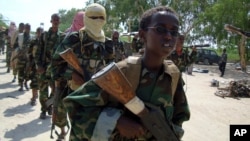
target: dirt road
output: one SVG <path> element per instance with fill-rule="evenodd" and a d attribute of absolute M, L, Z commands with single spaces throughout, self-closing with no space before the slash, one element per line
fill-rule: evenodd
<path fill-rule="evenodd" d="M 203 73 L 193 72 L 193 75 L 187 75 L 183 72 L 183 78 L 186 83 L 185 88 L 190 105 L 191 115 L 191 119 L 183 124 L 185 130 L 185 134 L 182 141 L 229 141 L 229 124 L 250 124 L 250 98 L 242 98 L 238 99 L 230 98 L 222 98 L 214 95 L 214 92 L 218 89 L 215 87 L 210 87 L 210 83 L 213 78 L 221 82 L 223 81 L 227 82 L 231 80 L 250 77 L 248 75 L 240 71 L 236 71 L 232 65 L 228 64 L 224 78 L 219 77 L 218 67 L 215 65 L 211 66 L 197 65 L 194 67 L 208 69 L 210 73 Z M 6 73 L 7 68 L 5 67 L 6 63 L 4 61 L 5 56 L 1 55 L 0 58 L 0 113 L 1 111 L 0 120 L 0 141 L 51 141 L 50 136 L 51 118 L 49 117 L 45 120 L 41 120 L 38 118 L 40 113 L 40 105 L 30 106 L 31 90 L 22 92 L 19 92 L 17 82 L 11 83 L 13 77 L 12 73 Z M 56 137 L 55 133 L 53 137 Z"/>
<path fill-rule="evenodd" d="M 13 83 L 11 82 L 13 78 L 12 71 L 10 73 L 6 73 L 7 69 L 4 61 L 6 56 L 0 55 L 0 114 L 1 112 L 0 119 L 0 141 L 53 141 L 50 138 L 51 121 L 51 117 L 49 116 L 44 120 L 39 119 L 40 111 L 40 107 L 39 103 L 35 106 L 30 106 L 30 99 L 32 95 L 31 90 L 27 91 L 26 90 L 22 92 L 18 91 L 19 87 L 17 81 Z M 53 134 L 55 138 L 55 140 L 57 135 Z"/>

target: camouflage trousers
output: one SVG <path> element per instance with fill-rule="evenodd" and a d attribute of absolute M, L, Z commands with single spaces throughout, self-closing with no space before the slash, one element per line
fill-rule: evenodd
<path fill-rule="evenodd" d="M 0 53 L 3 54 L 4 54 L 5 49 L 5 45 L 4 42 L 1 42 L 0 45 Z"/>
<path fill-rule="evenodd" d="M 11 53 L 10 65 L 13 70 L 13 75 L 16 76 L 18 71 L 17 68 L 17 57 L 16 59 L 12 59 L 17 55 L 17 51 L 15 50 L 14 49 Z"/>
<path fill-rule="evenodd" d="M 19 58 L 17 61 L 17 65 L 16 68 L 17 66 L 18 78 L 18 82 L 21 87 L 23 86 L 23 82 L 28 80 L 27 64 L 27 59 L 23 58 Z"/>
<path fill-rule="evenodd" d="M 35 66 L 36 65 L 32 66 L 30 71 L 29 72 L 29 76 L 28 76 L 31 81 L 30 86 L 31 89 L 39 89 L 38 80 L 38 73 L 37 75 L 36 70 Z"/>
<path fill-rule="evenodd" d="M 60 101 L 59 101 L 56 110 L 57 108 L 57 112 L 55 113 L 56 115 L 53 122 L 55 125 L 61 128 L 61 127 L 65 127 L 68 123 L 67 116 L 67 112 L 63 104 L 62 100 Z"/>
<path fill-rule="evenodd" d="M 60 83 L 60 87 L 56 88 L 54 98 L 53 109 L 55 116 L 53 119 L 54 119 L 53 123 L 57 126 L 61 128 L 62 127 L 66 127 L 64 126 L 68 125 L 67 114 L 66 108 L 64 107 L 63 102 L 63 98 L 67 96 L 69 92 L 67 85 L 67 81 L 61 81 Z"/>
<path fill-rule="evenodd" d="M 10 68 L 11 54 L 12 51 L 10 47 L 7 46 L 6 53 L 6 65 L 9 69 Z"/>
<path fill-rule="evenodd" d="M 39 78 L 39 99 L 41 106 L 41 111 L 45 111 L 43 112 L 47 111 L 46 101 L 51 97 L 53 96 L 54 86 L 55 88 L 54 83 L 54 81 L 45 74 L 47 73 L 42 73 L 44 74 L 40 74 L 38 78 Z M 49 87 L 51 88 L 51 92 L 49 96 L 49 93 Z"/>

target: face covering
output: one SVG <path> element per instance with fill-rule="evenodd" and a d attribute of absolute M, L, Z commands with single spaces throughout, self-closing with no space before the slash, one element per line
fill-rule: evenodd
<path fill-rule="evenodd" d="M 106 22 L 106 12 L 104 7 L 99 4 L 95 3 L 90 5 L 86 8 L 84 19 L 84 26 L 83 30 L 85 30 L 90 37 L 97 41 L 104 42 L 105 40 L 105 35 L 102 29 Z M 90 17 L 102 17 L 105 19 L 95 18 L 97 19 L 93 19 Z"/>
<path fill-rule="evenodd" d="M 71 27 L 66 30 L 67 34 L 69 32 L 71 32 L 77 31 L 84 27 L 84 12 L 83 11 L 79 11 L 79 13 L 78 11 L 74 17 Z"/>
<path fill-rule="evenodd" d="M 102 29 L 105 23 L 105 21 L 101 19 L 93 19 L 86 17 L 85 18 L 85 23 L 84 21 L 85 26 L 84 28 L 86 32 L 87 32 L 90 37 L 97 41 L 103 42 L 105 41 L 105 37 L 104 33 Z"/>
<path fill-rule="evenodd" d="M 16 26 L 14 22 L 11 22 L 8 32 L 8 36 L 11 37 L 13 36 L 16 30 Z"/>

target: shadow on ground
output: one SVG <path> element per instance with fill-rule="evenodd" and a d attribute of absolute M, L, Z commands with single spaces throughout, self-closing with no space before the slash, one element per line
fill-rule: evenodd
<path fill-rule="evenodd" d="M 14 116 L 18 114 L 24 114 L 34 111 L 34 109 L 31 109 L 32 107 L 29 102 L 31 102 L 27 100 L 27 103 L 22 105 L 18 105 L 15 107 L 13 107 L 9 108 L 4 111 L 4 115 L 5 117 L 9 117 Z"/>
<path fill-rule="evenodd" d="M 18 100 L 19 98 L 17 97 L 25 93 L 27 91 L 18 91 L 18 89 L 14 91 L 12 91 L 1 93 L 0 94 L 0 100 L 6 98 L 12 98 Z"/>
<path fill-rule="evenodd" d="M 16 88 L 14 87 L 18 88 L 18 84 L 12 82 L 8 82 L 6 83 L 0 84 L 0 89 L 4 90 L 2 89 L 12 88 Z M 11 81 L 11 80 L 10 79 L 10 81 Z"/>
<path fill-rule="evenodd" d="M 7 138 L 11 139 L 13 141 L 20 141 L 26 138 L 31 138 L 48 131 L 49 130 L 50 130 L 51 125 L 50 118 L 45 119 L 47 120 L 35 119 L 33 120 L 28 123 L 24 124 L 18 124 L 16 128 L 8 131 L 5 133 L 4 137 Z M 50 139 L 49 135 L 48 135 L 48 139 L 44 139 L 45 141 Z M 21 133 L 23 134 L 20 134 Z"/>

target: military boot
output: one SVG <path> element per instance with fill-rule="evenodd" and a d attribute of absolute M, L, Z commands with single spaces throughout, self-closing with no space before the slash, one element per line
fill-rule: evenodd
<path fill-rule="evenodd" d="M 16 76 L 15 75 L 12 81 L 13 82 L 17 81 L 16 80 Z"/>
<path fill-rule="evenodd" d="M 19 91 L 23 91 L 23 86 L 19 86 L 21 87 L 17 90 Z"/>
<path fill-rule="evenodd" d="M 64 127 L 61 127 L 61 134 L 58 135 L 58 139 L 55 141 L 65 141 L 65 137 L 67 133 L 65 131 Z"/>
<path fill-rule="evenodd" d="M 20 89 L 19 87 L 18 91 L 23 91 L 23 84 L 18 84 L 20 85 Z"/>
<path fill-rule="evenodd" d="M 42 111 L 39 118 L 42 119 L 46 119 L 46 111 Z"/>

